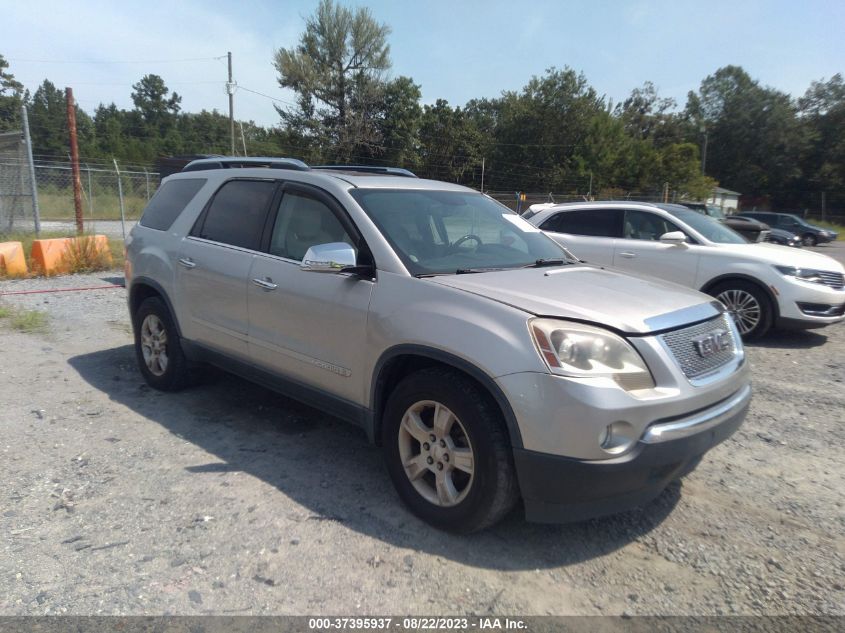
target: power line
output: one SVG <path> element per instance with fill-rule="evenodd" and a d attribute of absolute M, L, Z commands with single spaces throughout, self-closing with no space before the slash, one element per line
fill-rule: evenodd
<path fill-rule="evenodd" d="M 17 63 L 36 63 L 59 64 L 142 64 L 169 63 L 182 63 L 217 60 L 227 57 L 225 55 L 215 57 L 193 58 L 161 60 L 127 60 L 123 61 L 117 60 L 61 60 L 39 59 L 30 59 L 6 57 L 7 61 L 13 61 Z"/>

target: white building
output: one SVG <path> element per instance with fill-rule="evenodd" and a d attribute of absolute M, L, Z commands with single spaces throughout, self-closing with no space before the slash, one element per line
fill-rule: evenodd
<path fill-rule="evenodd" d="M 738 210 L 740 193 L 719 187 L 715 187 L 711 195 L 706 201 L 707 204 L 712 204 L 720 207 L 724 213 L 729 214 L 734 213 Z"/>

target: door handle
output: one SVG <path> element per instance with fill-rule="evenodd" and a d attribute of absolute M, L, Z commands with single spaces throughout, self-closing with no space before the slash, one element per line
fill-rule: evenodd
<path fill-rule="evenodd" d="M 252 281 L 255 285 L 265 290 L 270 291 L 274 290 L 278 287 L 269 277 L 265 277 L 265 279 L 261 279 L 255 278 Z"/>
<path fill-rule="evenodd" d="M 190 269 L 194 268 L 197 264 L 190 258 L 185 257 L 187 258 L 179 258 L 178 261 L 183 267 Z"/>
<path fill-rule="evenodd" d="M 632 252 L 626 251 L 619 253 L 620 257 L 631 259 L 636 257 L 636 254 Z"/>

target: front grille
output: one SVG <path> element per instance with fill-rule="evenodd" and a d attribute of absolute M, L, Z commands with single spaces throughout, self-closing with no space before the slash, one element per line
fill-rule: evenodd
<path fill-rule="evenodd" d="M 835 272 L 819 271 L 818 275 L 821 277 L 823 284 L 835 289 L 840 290 L 845 286 L 845 276 L 841 273 Z"/>
<path fill-rule="evenodd" d="M 688 327 L 663 334 L 662 339 L 674 356 L 686 377 L 690 379 L 699 378 L 720 368 L 732 360 L 736 352 L 736 342 L 734 338 L 733 331 L 728 320 L 730 317 L 726 312 L 714 319 Z M 699 353 L 694 342 L 695 340 L 720 330 L 730 332 L 730 344 L 726 349 L 720 350 L 703 358 Z"/>

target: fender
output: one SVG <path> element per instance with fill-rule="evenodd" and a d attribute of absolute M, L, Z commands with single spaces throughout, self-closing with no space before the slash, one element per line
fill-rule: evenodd
<path fill-rule="evenodd" d="M 742 280 L 753 284 L 763 290 L 770 301 L 774 312 L 773 316 L 776 321 L 780 317 L 779 304 L 776 296 L 768 286 L 755 277 L 741 273 L 726 273 L 710 280 L 701 286 L 700 291 L 709 294 L 709 289 L 720 283 L 734 279 Z"/>
<path fill-rule="evenodd" d="M 416 356 L 428 358 L 462 371 L 480 383 L 489 393 L 502 411 L 511 443 L 513 449 L 523 448 L 521 435 L 515 415 L 505 395 L 494 379 L 484 371 L 465 359 L 436 348 L 415 344 L 400 344 L 385 350 L 376 363 L 373 371 L 370 401 L 370 409 L 373 413 L 372 427 L 368 431 L 371 439 L 378 439 L 381 429 L 381 418 L 383 413 L 384 387 L 383 371 L 388 362 L 399 356 Z"/>
<path fill-rule="evenodd" d="M 170 299 L 168 295 L 160 284 L 156 281 L 148 277 L 142 276 L 132 277 L 131 283 L 128 289 L 128 295 L 129 307 L 131 312 L 130 317 L 134 327 L 134 297 L 134 293 L 139 285 L 145 285 L 150 287 L 158 293 L 164 301 L 169 311 L 177 330 L 177 334 L 181 337 L 182 335 L 177 316 Z"/>

